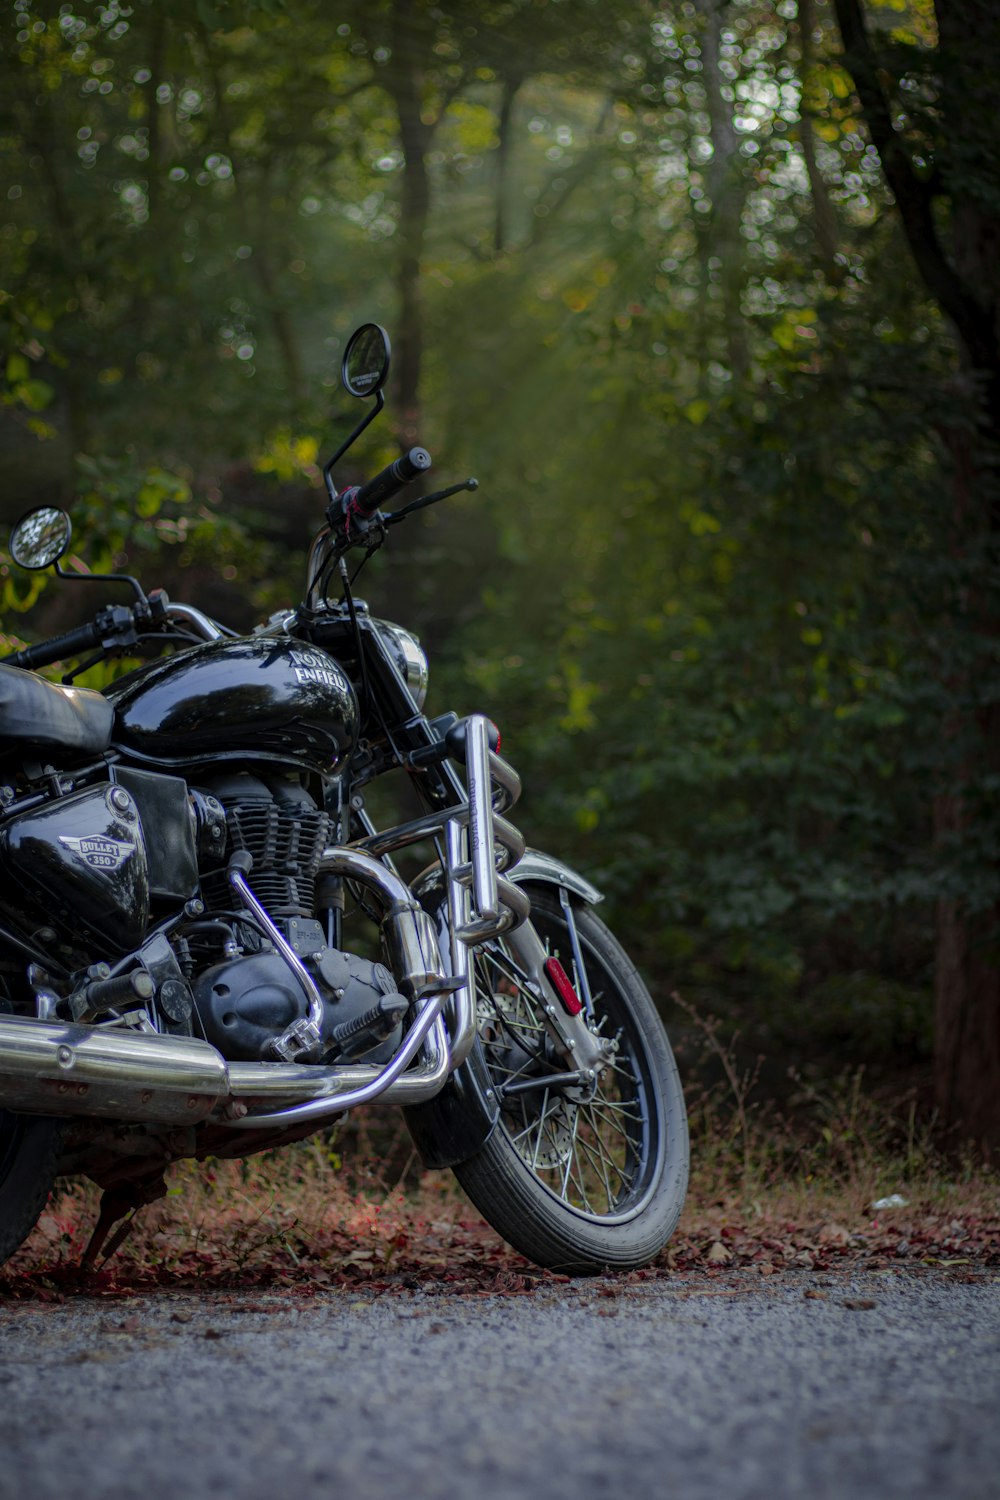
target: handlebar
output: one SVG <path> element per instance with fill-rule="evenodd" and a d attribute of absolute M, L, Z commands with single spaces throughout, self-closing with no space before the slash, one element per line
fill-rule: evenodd
<path fill-rule="evenodd" d="M 183 628 L 188 639 L 193 635 L 209 642 L 235 634 L 192 606 L 173 603 L 161 588 L 152 591 L 142 612 L 137 606 L 109 606 L 101 610 L 91 622 L 59 636 L 38 643 L 0 658 L 0 663 L 30 670 L 36 670 L 69 657 L 78 656 L 96 646 L 108 654 L 137 646 L 142 629 L 153 633 L 164 629 L 164 639 L 169 638 L 169 625 L 176 624 Z"/>
<path fill-rule="evenodd" d="M 348 498 L 348 513 L 352 511 L 365 519 L 370 519 L 384 503 L 388 501 L 408 483 L 432 466 L 431 456 L 423 447 L 415 446 L 364 484 Z"/>
<path fill-rule="evenodd" d="M 93 621 L 64 634 L 25 648 L 3 658 L 3 664 L 33 670 L 61 660 L 65 657 L 76 655 L 102 643 L 102 632 L 97 623 Z"/>

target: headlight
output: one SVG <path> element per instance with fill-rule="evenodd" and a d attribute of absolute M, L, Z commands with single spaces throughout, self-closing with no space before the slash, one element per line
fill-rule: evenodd
<path fill-rule="evenodd" d="M 376 624 L 382 638 L 388 646 L 397 667 L 414 697 L 418 708 L 422 708 L 427 694 L 429 675 L 428 661 L 417 636 L 400 626 L 383 620 L 376 620 Z"/>

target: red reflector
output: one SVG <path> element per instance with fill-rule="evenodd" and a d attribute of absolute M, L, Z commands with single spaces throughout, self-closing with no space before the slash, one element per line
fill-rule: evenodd
<path fill-rule="evenodd" d="M 546 976 L 552 985 L 565 1011 L 572 1016 L 582 1013 L 583 1007 L 572 983 L 558 959 L 549 957 L 543 965 Z"/>

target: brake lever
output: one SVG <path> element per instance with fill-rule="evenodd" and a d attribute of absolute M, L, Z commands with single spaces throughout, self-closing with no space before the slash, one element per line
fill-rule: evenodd
<path fill-rule="evenodd" d="M 401 521 L 417 511 L 450 497 L 463 490 L 474 491 L 478 488 L 478 479 L 471 478 L 426 496 L 421 497 L 396 512 L 382 514 L 382 524 L 389 526 Z"/>
<path fill-rule="evenodd" d="M 101 633 L 101 648 L 96 654 L 80 663 L 61 678 L 63 685 L 69 686 L 78 677 L 116 651 L 125 651 L 139 643 L 135 606 L 112 605 L 100 611 L 94 621 Z M 143 604 L 148 603 L 143 594 Z"/>

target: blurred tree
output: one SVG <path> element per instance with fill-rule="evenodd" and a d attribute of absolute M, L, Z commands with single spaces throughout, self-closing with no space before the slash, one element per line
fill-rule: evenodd
<path fill-rule="evenodd" d="M 941 430 L 951 455 L 951 510 L 947 550 L 953 562 L 945 624 L 948 639 L 940 676 L 947 709 L 941 724 L 948 777 L 937 777 L 936 833 L 946 858 L 982 841 L 988 827 L 996 872 L 996 790 L 1000 783 L 1000 687 L 996 646 L 1000 627 L 997 568 L 1000 521 L 1000 176 L 992 113 L 1000 72 L 1000 15 L 990 3 L 915 5 L 881 18 L 890 23 L 875 42 L 861 0 L 834 0 L 847 56 L 868 127 L 894 197 L 905 238 L 925 286 L 954 324 L 961 354 L 960 409 L 953 398 L 942 413 Z M 944 891 L 938 905 L 935 1057 L 938 1104 L 946 1121 L 1000 1150 L 1000 878 L 980 890 Z"/>
<path fill-rule="evenodd" d="M 333 445 L 337 353 L 354 323 L 376 316 L 395 337 L 394 433 L 375 427 L 342 466 L 345 483 L 418 435 L 453 473 L 478 472 L 482 496 L 420 516 L 364 576 L 377 608 L 418 624 L 434 656 L 437 693 L 491 705 L 526 776 L 532 834 L 597 874 L 651 969 L 721 1003 L 745 1003 L 798 1048 L 805 1026 L 862 1056 L 871 1035 L 919 1054 L 930 993 L 929 912 L 942 914 L 941 984 L 988 987 L 990 914 L 997 897 L 994 773 L 988 756 L 996 657 L 986 587 L 990 466 L 955 359 L 963 347 L 972 388 L 990 390 L 986 343 L 953 286 L 990 311 L 989 214 L 996 175 L 983 95 L 988 58 L 950 16 L 938 37 L 929 0 L 869 4 L 875 39 L 841 37 L 832 0 L 414 0 L 179 0 L 168 8 L 148 0 L 14 0 L 0 23 L 0 146 L 8 211 L 0 228 L 1 446 L 9 477 L 7 518 L 35 497 L 71 500 L 94 560 L 168 550 L 179 566 L 167 585 L 242 624 L 295 596 L 305 543 L 321 511 L 319 463 Z M 8 628 L 20 632 L 33 585 L 3 572 Z M 979 1020 L 954 1053 L 989 1052 Z"/>

